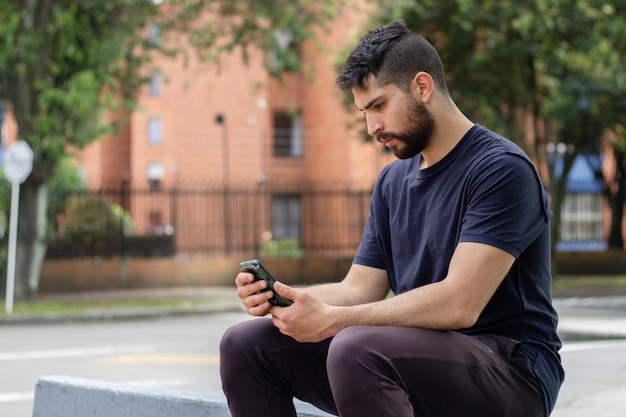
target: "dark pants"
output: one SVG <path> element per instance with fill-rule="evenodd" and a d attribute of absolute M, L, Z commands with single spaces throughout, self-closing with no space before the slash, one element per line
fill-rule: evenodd
<path fill-rule="evenodd" d="M 520 352 L 517 341 L 502 337 L 468 336 L 456 332 L 436 331 L 416 328 L 359 326 L 347 328 L 331 339 L 318 343 L 300 343 L 281 334 L 268 319 L 254 319 L 231 327 L 223 336 L 220 347 L 220 370 L 223 387 L 233 417 L 296 417 L 293 402 L 294 397 L 313 404 L 327 412 L 345 417 L 544 417 L 545 413 L 539 386 L 531 371 L 528 358 Z"/>

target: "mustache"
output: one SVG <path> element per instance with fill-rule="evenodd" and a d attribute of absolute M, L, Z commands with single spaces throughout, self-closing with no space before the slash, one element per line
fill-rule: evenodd
<path fill-rule="evenodd" d="M 383 144 L 386 140 L 391 139 L 396 139 L 402 141 L 403 139 L 403 135 L 393 132 L 381 132 L 375 135 L 376 142 L 377 141 Z"/>

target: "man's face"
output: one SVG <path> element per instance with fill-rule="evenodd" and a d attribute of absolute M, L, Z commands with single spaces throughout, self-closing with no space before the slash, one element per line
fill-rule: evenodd
<path fill-rule="evenodd" d="M 403 159 L 411 158 L 424 150 L 428 145 L 435 130 L 435 120 L 431 113 L 423 103 L 419 103 L 411 94 L 403 92 L 394 85 L 389 85 L 377 87 L 372 79 L 367 90 L 353 90 L 356 105 L 366 116 L 368 131 L 375 139 L 391 149 L 398 158 Z"/>
<path fill-rule="evenodd" d="M 426 106 L 422 103 L 418 103 L 412 95 L 406 93 L 406 109 L 403 123 L 404 127 L 395 131 L 384 131 L 375 135 L 376 140 L 387 145 L 388 139 L 395 139 L 398 143 L 391 142 L 389 146 L 393 151 L 396 157 L 400 159 L 406 159 L 411 158 L 423 151 L 429 143 L 435 128 L 435 122 L 432 115 Z"/>

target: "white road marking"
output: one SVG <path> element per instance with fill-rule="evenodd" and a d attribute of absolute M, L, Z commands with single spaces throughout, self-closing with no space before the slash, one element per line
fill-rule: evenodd
<path fill-rule="evenodd" d="M 164 380 L 154 379 L 150 379 L 131 381 L 124 381 L 121 383 L 132 385 L 136 385 L 146 387 L 172 387 L 184 385 L 190 382 L 188 379 L 180 378 L 174 379 L 168 379 Z"/>
<path fill-rule="evenodd" d="M 137 345 L 133 346 L 107 346 L 97 347 L 75 348 L 52 350 L 41 350 L 13 352 L 0 352 L 0 361 L 28 360 L 35 359 L 62 358 L 93 356 L 114 355 L 126 353 L 139 353 L 152 352 L 156 350 L 154 346 L 144 345 Z"/>
<path fill-rule="evenodd" d="M 626 340 L 597 340 L 599 341 L 579 342 L 574 342 L 566 343 L 560 351 L 562 353 L 581 351 L 603 349 L 621 347 L 626 347 Z"/>
<path fill-rule="evenodd" d="M 0 403 L 16 402 L 33 400 L 34 396 L 34 391 L 24 391 L 22 392 L 16 392 L 0 393 Z"/>

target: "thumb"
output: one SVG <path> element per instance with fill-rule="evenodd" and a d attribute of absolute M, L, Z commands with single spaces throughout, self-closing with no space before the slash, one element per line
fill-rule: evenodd
<path fill-rule="evenodd" d="M 302 292 L 279 281 L 274 282 L 274 290 L 281 296 L 294 301 L 298 298 Z"/>

